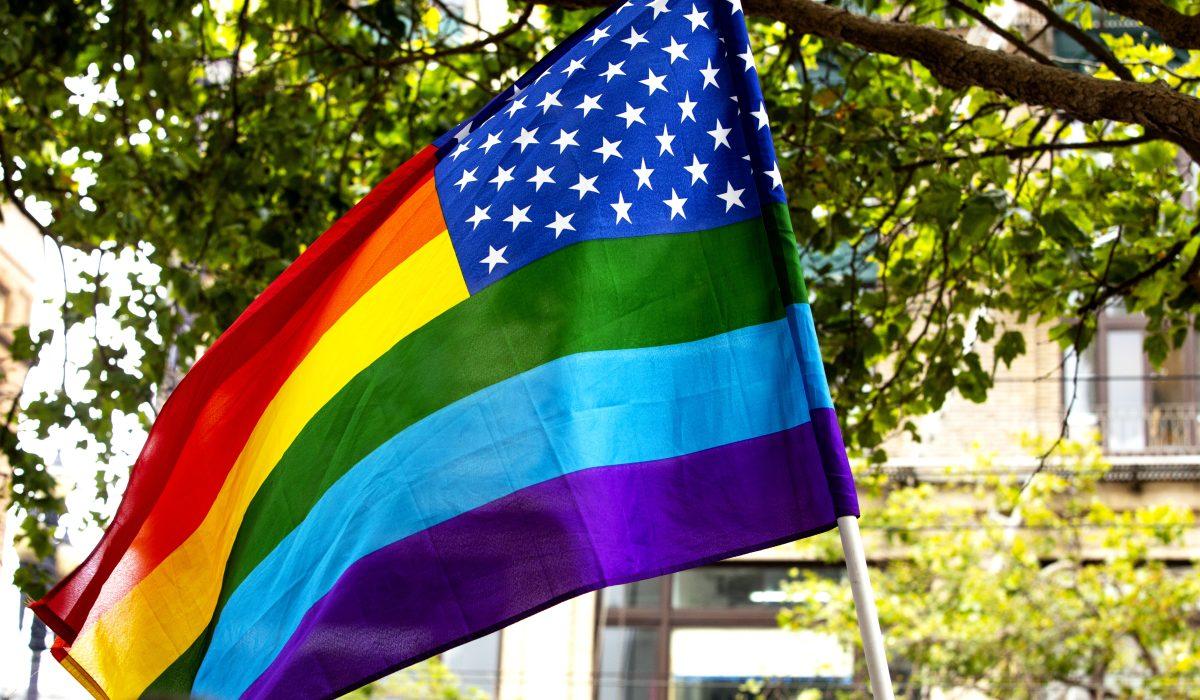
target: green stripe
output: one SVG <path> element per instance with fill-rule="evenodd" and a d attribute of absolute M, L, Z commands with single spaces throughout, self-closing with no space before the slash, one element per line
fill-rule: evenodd
<path fill-rule="evenodd" d="M 784 280 L 785 304 L 808 303 L 808 294 L 798 253 L 795 235 L 788 208 L 785 204 L 773 204 L 763 209 L 762 213 L 771 246 L 774 265 L 778 279 Z"/>
<path fill-rule="evenodd" d="M 796 291 L 779 287 L 776 276 L 780 250 L 760 218 L 705 232 L 590 241 L 571 246 L 538 261 L 479 292 L 408 336 L 356 377 L 316 414 L 291 446 L 255 496 L 242 522 L 226 570 L 217 612 L 243 579 L 303 518 L 328 487 L 374 449 L 407 426 L 458 399 L 557 358 L 585 351 L 648 347 L 687 342 L 784 317 L 785 301 Z M 188 692 L 206 648 L 210 629 L 147 690 L 152 694 Z"/>

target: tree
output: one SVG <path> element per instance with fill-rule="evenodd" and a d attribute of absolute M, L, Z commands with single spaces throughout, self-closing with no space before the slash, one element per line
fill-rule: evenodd
<path fill-rule="evenodd" d="M 438 657 L 434 657 L 351 692 L 343 697 L 366 700 L 374 699 L 401 698 L 407 700 L 487 700 L 488 694 L 472 686 L 463 691 L 459 680 Z"/>
<path fill-rule="evenodd" d="M 1022 487 L 1025 478 L 999 473 L 984 459 L 974 468 L 947 473 L 962 480 L 956 487 L 927 484 L 897 487 L 875 477 L 862 480 L 867 492 L 883 501 L 864 516 L 863 529 L 877 538 L 872 551 L 900 551 L 905 553 L 872 574 L 892 661 L 908 670 L 901 688 L 913 698 L 935 688 L 968 688 L 990 697 L 1059 697 L 1071 689 L 1094 697 L 1185 697 L 1192 694 L 1200 669 L 1200 630 L 1193 619 L 1200 604 L 1200 575 L 1192 568 L 1174 569 L 1152 556 L 1156 549 L 1178 545 L 1193 522 L 1192 512 L 1181 507 L 1149 506 L 1115 513 L 1097 492 L 1108 467 L 1095 447 L 1064 441 L 1050 453 L 1054 466 Z M 858 644 L 853 600 L 846 583 L 808 576 L 784 585 L 792 604 L 781 613 L 779 622 L 787 628 L 829 630 L 847 645 Z M 825 552 L 836 561 L 835 543 L 828 541 Z M 937 491 L 937 511 L 925 506 Z"/>
<path fill-rule="evenodd" d="M 898 430 L 917 430 L 907 418 L 937 409 L 952 391 L 982 401 L 996 366 L 1024 352 L 1026 340 L 1012 322 L 1042 318 L 1063 347 L 1088 345 L 1099 310 L 1116 302 L 1150 317 L 1147 348 L 1157 360 L 1184 340 L 1200 295 L 1198 220 L 1189 201 L 1196 150 L 1200 58 L 1185 58 L 1195 21 L 1148 0 L 1096 0 L 1147 23 L 1147 30 L 1117 35 L 1094 32 L 1099 6 L 1020 0 L 1039 19 L 1030 27 L 1004 27 L 988 15 L 993 0 L 871 0 L 839 7 L 803 0 L 747 1 L 762 77 L 833 387 L 851 447 L 882 461 L 881 441 Z M 90 349 L 90 362 L 67 370 L 85 389 L 26 396 L 27 407 L 9 420 L 0 444 L 14 466 L 11 490 L 17 508 L 26 515 L 20 536 L 44 553 L 51 545 L 43 521 L 62 507 L 41 459 L 21 449 L 14 426 L 38 437 L 71 423 L 83 427 L 103 469 L 96 477 L 102 488 L 117 481 L 127 467 L 114 454 L 114 427 L 131 415 L 147 425 L 173 382 L 249 301 L 340 213 L 411 153 L 477 108 L 590 15 L 556 0 L 549 6 L 514 3 L 508 25 L 489 33 L 440 0 L 311 3 L 286 0 L 236 1 L 228 12 L 211 3 L 8 0 L 0 3 L 0 160 L 2 191 L 55 242 L 84 254 L 69 272 L 84 279 L 64 304 L 62 330 L 19 339 L 13 350 L 22 358 L 42 358 L 54 335 Z M 1083 61 L 1060 61 L 1046 44 L 1052 32 L 1069 38 L 1087 54 Z M 154 266 L 154 275 L 129 275 L 113 262 L 122 255 Z M 1007 53 L 971 47 L 960 35 L 1005 41 Z M 107 337 L 96 320 L 112 318 L 135 337 Z M 27 573 L 26 591 L 37 596 L 47 582 Z"/>

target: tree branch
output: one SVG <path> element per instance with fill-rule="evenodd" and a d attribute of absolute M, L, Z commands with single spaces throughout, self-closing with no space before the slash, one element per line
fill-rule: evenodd
<path fill-rule="evenodd" d="M 8 154 L 4 139 L 3 130 L 0 128 L 0 168 L 3 172 L 2 183 L 4 192 L 21 215 L 37 228 L 40 233 L 57 241 L 53 233 L 34 216 L 26 206 L 22 197 L 18 196 L 16 184 L 12 177 L 12 173 L 15 168 L 15 161 Z"/>
<path fill-rule="evenodd" d="M 1104 80 L 1052 66 L 1045 66 L 1014 55 L 973 46 L 943 31 L 899 22 L 882 22 L 806 0 L 747 0 L 747 10 L 787 23 L 794 29 L 828 39 L 848 42 L 867 50 L 915 60 L 925 66 L 938 81 L 950 88 L 981 87 L 1028 104 L 1053 108 L 1085 123 L 1105 119 L 1141 125 L 1182 146 L 1195 159 L 1200 159 L 1200 100 L 1174 92 L 1163 84 Z"/>
<path fill-rule="evenodd" d="M 987 15 L 961 0 L 948 0 L 949 5 L 973 18 L 993 33 L 1004 39 L 1017 49 L 1039 63 L 1046 65 L 1054 65 L 1051 59 L 1028 43 L 1016 34 L 1001 27 Z"/>
<path fill-rule="evenodd" d="M 877 20 L 809 0 L 745 0 L 744 7 L 748 13 L 788 24 L 794 30 L 834 41 L 842 41 L 866 50 L 917 61 L 927 68 L 940 83 L 954 90 L 974 86 L 986 89 L 1024 103 L 1055 109 L 1078 121 L 1089 122 L 1105 119 L 1142 126 L 1183 147 L 1193 159 L 1200 160 L 1200 100 L 1173 91 L 1164 84 L 1104 80 L 1053 66 L 1041 65 L 1020 56 L 974 46 L 944 31 L 902 22 Z M 546 4 L 576 8 L 601 5 L 605 0 L 540 0 Z"/>
<path fill-rule="evenodd" d="M 1158 140 L 1153 134 L 1144 134 L 1139 136 L 1117 139 L 1084 142 L 1050 143 L 1012 147 L 974 153 L 951 155 L 939 158 L 929 158 L 898 165 L 897 170 L 912 170 L 937 164 L 950 164 L 964 160 L 997 157 L 1017 158 L 1053 152 L 1079 150 L 1105 150 L 1131 146 Z"/>
<path fill-rule="evenodd" d="M 1188 238 L 1178 241 L 1159 255 L 1158 259 L 1127 278 L 1115 284 L 1107 283 L 1107 272 L 1104 280 L 1096 289 L 1096 292 L 1089 301 L 1081 306 L 1078 311 L 1078 317 L 1082 318 L 1097 312 L 1104 307 L 1110 299 L 1127 294 L 1139 284 L 1175 262 L 1176 262 L 1189 240 L 1200 234 L 1200 223 L 1192 228 Z M 1184 277 L 1189 273 L 1185 270 Z"/>
<path fill-rule="evenodd" d="M 1048 5 L 1040 0 L 1018 0 L 1023 4 L 1030 8 L 1042 16 L 1048 24 L 1071 37 L 1093 56 L 1098 59 L 1122 80 L 1131 81 L 1135 80 L 1131 71 L 1117 59 L 1105 45 L 1071 22 L 1062 17 Z"/>
<path fill-rule="evenodd" d="M 1165 42 L 1178 49 L 1200 49 L 1200 15 L 1186 15 L 1156 0 L 1094 0 L 1096 4 L 1110 11 L 1135 20 L 1156 31 Z"/>
<path fill-rule="evenodd" d="M 239 101 L 238 86 L 240 74 L 240 59 L 246 35 L 246 28 L 250 0 L 243 0 L 243 4 L 237 19 L 237 34 L 236 45 L 231 60 L 232 77 L 230 81 L 232 148 L 238 148 L 240 139 L 239 122 L 241 115 L 241 105 Z"/>

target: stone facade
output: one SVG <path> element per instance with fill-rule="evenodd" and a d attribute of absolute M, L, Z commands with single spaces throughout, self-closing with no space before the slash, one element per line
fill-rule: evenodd
<path fill-rule="evenodd" d="M 7 415 L 24 379 L 27 367 L 12 361 L 8 351 L 14 329 L 28 323 L 35 298 L 36 277 L 41 265 L 42 242 L 40 232 L 9 203 L 0 208 L 0 314 L 0 369 L 3 373 L 3 379 L 0 383 L 0 418 Z M 8 502 L 9 469 L 6 462 L 0 461 L 0 534 L 0 543 L 7 543 L 5 525 Z"/>

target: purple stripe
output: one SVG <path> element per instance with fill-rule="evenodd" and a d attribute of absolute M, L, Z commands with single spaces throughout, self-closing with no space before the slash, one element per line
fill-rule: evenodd
<path fill-rule="evenodd" d="M 824 458 L 843 454 L 841 445 L 819 446 L 817 436 L 837 427 L 830 410 L 813 411 L 814 423 L 676 458 L 584 470 L 528 487 L 369 554 L 356 562 L 307 614 L 278 656 L 243 697 L 331 697 L 511 623 L 568 598 L 602 587 L 661 575 L 823 531 L 835 525 L 834 489 L 843 507 L 846 487 L 852 488 L 844 456 L 826 464 Z"/>
<path fill-rule="evenodd" d="M 835 512 L 838 517 L 849 515 L 860 517 L 860 510 L 853 475 L 846 453 L 836 413 L 831 409 L 815 409 L 810 412 L 812 424 L 833 503 Z"/>

